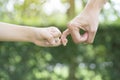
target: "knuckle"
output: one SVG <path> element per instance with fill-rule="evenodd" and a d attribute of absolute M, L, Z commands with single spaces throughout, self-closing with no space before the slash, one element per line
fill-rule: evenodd
<path fill-rule="evenodd" d="M 75 24 L 71 22 L 67 24 L 67 26 L 69 29 L 73 29 L 75 25 L 73 25 Z"/>
<path fill-rule="evenodd" d="M 51 30 L 59 31 L 60 30 L 56 27 L 52 26 L 51 27 L 50 26 Z"/>
<path fill-rule="evenodd" d="M 97 29 L 96 27 L 91 27 L 90 30 L 91 31 L 89 32 L 96 33 Z"/>
<path fill-rule="evenodd" d="M 92 33 L 96 33 L 96 30 L 95 29 L 91 29 L 90 32 Z"/>
<path fill-rule="evenodd" d="M 53 35 L 61 35 L 62 34 L 60 30 L 57 28 L 53 26 L 54 27 L 50 27 L 52 32 L 55 34 Z"/>
<path fill-rule="evenodd" d="M 59 30 L 58 33 L 59 35 L 63 35 L 62 34 Z"/>

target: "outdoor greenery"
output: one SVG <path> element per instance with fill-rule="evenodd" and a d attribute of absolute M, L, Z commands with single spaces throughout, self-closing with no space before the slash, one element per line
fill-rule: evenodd
<path fill-rule="evenodd" d="M 114 0 L 110 0 L 105 6 L 102 11 L 100 17 L 100 23 L 98 31 L 96 35 L 95 40 L 93 44 L 76 44 L 72 42 L 71 36 L 68 36 L 69 41 L 66 47 L 62 46 L 51 48 L 46 48 L 34 45 L 35 44 L 24 42 L 0 42 L 0 80 L 119 80 L 120 78 L 120 62 L 119 64 L 120 58 L 120 18 L 119 20 L 120 14 L 119 9 L 115 7 L 120 4 L 120 2 L 116 4 Z M 0 21 L 14 24 L 32 26 L 39 27 L 43 27 L 56 26 L 62 31 L 66 30 L 66 25 L 68 21 L 72 19 L 75 16 L 82 11 L 87 1 L 88 0 L 0 0 Z M 47 4 L 52 4 L 54 8 L 54 9 L 49 5 Z M 55 6 L 60 6 L 60 8 Z M 120 5 L 119 8 L 120 10 Z"/>

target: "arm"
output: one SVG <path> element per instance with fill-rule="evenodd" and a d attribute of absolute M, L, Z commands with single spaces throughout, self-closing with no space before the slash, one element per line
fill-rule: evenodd
<path fill-rule="evenodd" d="M 61 36 L 62 42 L 65 46 L 67 42 L 66 36 L 67 38 L 67 35 L 71 34 L 72 37 L 74 42 L 77 43 L 84 43 L 82 42 L 88 43 L 92 43 L 94 40 L 95 35 L 97 31 L 99 20 L 98 21 L 99 14 L 103 6 L 107 1 L 105 0 L 88 0 L 88 1 L 84 9 L 81 13 L 68 23 L 68 29 L 66 29 L 63 33 L 62 38 Z M 85 32 L 82 36 L 79 32 L 80 29 L 83 29 Z"/>
<path fill-rule="evenodd" d="M 16 25 L 11 24 L 3 23 L 0 22 L 0 41 L 7 41 L 22 42 L 30 42 L 35 43 L 35 44 L 40 46 L 47 47 L 57 46 L 61 44 L 61 42 L 59 38 L 61 35 L 61 33 L 58 29 L 54 27 L 44 28 L 39 28 L 31 27 Z"/>
<path fill-rule="evenodd" d="M 89 12 L 94 11 L 92 12 L 100 13 L 101 10 L 104 5 L 107 1 L 108 0 L 88 0 L 88 1 L 84 9 L 85 10 L 87 10 Z"/>
<path fill-rule="evenodd" d="M 33 31 L 33 27 L 27 27 L 16 25 L 11 24 L 3 23 L 0 22 L 0 41 L 21 41 L 32 42 L 32 40 L 31 39 L 34 34 Z"/>

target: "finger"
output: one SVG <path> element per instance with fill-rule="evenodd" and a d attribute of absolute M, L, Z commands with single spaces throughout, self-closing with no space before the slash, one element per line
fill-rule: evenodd
<path fill-rule="evenodd" d="M 42 41 L 37 40 L 39 41 L 35 41 L 35 44 L 39 46 L 46 47 L 47 47 L 51 44 L 46 40 L 40 40 Z"/>
<path fill-rule="evenodd" d="M 61 35 L 61 33 L 59 29 L 55 27 L 48 27 L 50 28 L 46 28 L 48 29 L 48 33 L 44 33 L 46 34 L 46 38 L 47 40 L 50 44 L 52 46 L 56 45 L 56 46 L 62 43 L 60 43 L 61 41 L 59 39 L 58 43 L 55 42 L 55 38 L 59 38 Z"/>
<path fill-rule="evenodd" d="M 87 41 L 87 43 L 93 43 L 97 30 L 98 26 L 98 23 L 97 23 L 93 25 L 90 26 L 92 26 L 91 29 L 88 30 L 89 35 Z"/>
<path fill-rule="evenodd" d="M 70 33 L 69 29 L 66 29 L 63 33 L 61 37 L 61 39 L 62 43 L 65 47 L 68 41 L 66 37 L 70 34 Z"/>
<path fill-rule="evenodd" d="M 71 25 L 70 27 L 69 25 L 70 33 L 74 42 L 77 43 L 81 43 L 86 41 L 88 36 L 88 33 L 86 32 L 82 35 L 80 35 L 79 28 L 77 27 L 75 27 Z"/>
<path fill-rule="evenodd" d="M 88 33 L 86 31 L 83 35 L 79 35 L 81 34 L 77 31 L 75 31 L 71 32 L 71 34 L 72 38 L 75 43 L 82 43 L 86 41 L 88 37 Z"/>
<path fill-rule="evenodd" d="M 91 31 L 93 32 L 89 32 L 89 34 L 88 38 L 86 42 L 89 43 L 93 43 L 96 33 L 96 31 Z"/>
<path fill-rule="evenodd" d="M 56 38 L 51 35 L 50 35 L 48 39 L 49 45 L 48 43 L 46 44 L 50 47 L 58 46 L 61 45 L 61 39 L 58 37 L 56 37 Z"/>
<path fill-rule="evenodd" d="M 53 36 L 54 37 L 56 38 L 61 36 L 61 32 L 58 28 L 54 27 L 50 27 L 49 32 L 50 30 L 50 32 Z"/>
<path fill-rule="evenodd" d="M 47 39 L 50 44 L 53 45 L 55 44 L 55 41 L 53 36 L 51 35 L 49 35 L 48 39 Z"/>
<path fill-rule="evenodd" d="M 55 47 L 61 45 L 61 39 L 59 38 L 54 38 L 55 42 L 54 44 L 50 44 L 50 43 L 46 41 L 45 43 L 44 41 L 44 45 L 46 45 L 46 47 Z"/>
<path fill-rule="evenodd" d="M 55 45 L 54 43 L 53 47 L 61 45 L 61 39 L 59 38 L 55 38 Z"/>
<path fill-rule="evenodd" d="M 48 32 L 46 32 L 45 35 L 46 35 L 44 40 L 46 40 L 51 44 L 55 44 L 55 41 L 53 35 L 52 35 Z"/>
<path fill-rule="evenodd" d="M 61 40 L 60 39 L 56 39 L 55 42 L 55 44 L 50 44 L 47 40 L 37 41 L 35 43 L 36 45 L 44 47 L 55 47 L 61 45 Z"/>

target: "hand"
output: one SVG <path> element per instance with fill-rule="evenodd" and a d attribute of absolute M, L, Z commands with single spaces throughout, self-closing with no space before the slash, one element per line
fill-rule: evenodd
<path fill-rule="evenodd" d="M 34 39 L 33 42 L 34 43 L 37 45 L 45 47 L 53 47 L 61 45 L 61 41 L 60 36 L 61 38 L 61 33 L 58 28 L 54 27 L 50 27 L 46 28 L 36 28 L 34 29 L 35 35 L 33 39 Z"/>
<path fill-rule="evenodd" d="M 99 21 L 98 23 L 98 20 L 99 12 L 98 12 L 94 10 L 90 11 L 91 10 L 86 11 L 88 10 L 84 10 L 80 15 L 76 16 L 73 20 L 68 23 L 68 29 L 66 29 L 63 33 L 61 37 L 62 43 L 64 45 L 68 44 L 67 43 L 67 38 L 66 40 L 67 35 L 71 34 L 72 38 L 75 43 L 84 43 L 82 42 L 87 43 L 92 43 L 94 40 L 95 35 L 97 31 Z M 81 28 L 83 30 L 86 32 L 84 34 L 80 34 L 79 32 Z"/>

